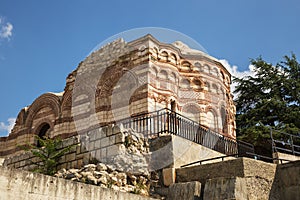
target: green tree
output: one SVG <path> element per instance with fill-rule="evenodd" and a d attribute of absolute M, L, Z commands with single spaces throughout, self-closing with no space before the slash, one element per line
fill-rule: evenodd
<path fill-rule="evenodd" d="M 25 149 L 30 152 L 39 159 L 35 162 L 32 161 L 33 164 L 37 165 L 37 169 L 33 170 L 36 172 L 41 173 L 48 175 L 53 175 L 57 170 L 58 163 L 60 158 L 66 153 L 70 151 L 74 146 L 75 145 L 64 147 L 63 146 L 63 142 L 61 139 L 57 138 L 52 139 L 47 137 L 43 138 L 43 139 L 37 136 L 36 137 L 37 140 L 40 145 L 38 146 L 29 145 L 29 148 Z"/>
<path fill-rule="evenodd" d="M 237 110 L 236 122 L 237 120 L 237 136 L 241 139 L 252 143 L 259 149 L 259 153 L 270 155 L 271 151 L 269 137 L 270 132 L 269 128 L 271 128 L 295 135 L 300 134 L 300 65 L 293 53 L 291 56 L 284 56 L 284 60 L 274 65 L 266 62 L 261 57 L 251 60 L 251 64 L 253 65 L 255 74 L 254 76 L 248 76 L 241 78 L 235 78 L 232 80 L 238 84 L 234 92 L 238 95 L 235 101 Z"/>

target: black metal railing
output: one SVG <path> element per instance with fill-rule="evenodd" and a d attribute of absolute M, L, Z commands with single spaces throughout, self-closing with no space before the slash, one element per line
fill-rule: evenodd
<path fill-rule="evenodd" d="M 221 159 L 221 161 L 223 161 L 227 158 L 234 157 L 238 157 L 238 154 L 232 154 L 234 155 L 229 155 L 216 157 L 205 159 L 204 159 L 197 161 L 187 164 L 181 166 L 181 168 L 191 166 L 197 164 L 201 165 L 202 164 L 205 162 L 215 161 L 216 160 Z"/>
<path fill-rule="evenodd" d="M 300 156 L 300 136 L 290 134 L 286 133 L 270 128 L 270 132 L 272 143 L 272 149 L 273 153 L 275 152 L 279 152 L 296 155 Z"/>
<path fill-rule="evenodd" d="M 241 157 L 249 157 L 249 153 L 252 154 L 256 153 L 255 152 L 255 150 L 254 145 L 240 140 L 237 140 L 238 152 L 238 156 Z"/>
<path fill-rule="evenodd" d="M 223 153 L 227 155 L 238 154 L 245 154 L 249 151 L 254 153 L 254 148 L 249 144 L 238 142 L 234 139 L 230 138 L 204 127 L 198 123 L 180 114 L 175 112 L 168 109 L 162 109 L 157 111 L 144 114 L 121 120 L 117 123 L 122 123 L 125 128 L 131 128 L 149 138 L 153 138 L 157 137 L 161 134 L 171 134 L 176 135 L 199 144 L 219 152 Z"/>
<path fill-rule="evenodd" d="M 281 164 L 285 162 L 290 162 L 291 160 L 280 158 L 273 158 L 266 156 L 261 155 L 253 153 L 246 152 L 248 153 L 246 154 L 248 154 L 250 158 L 252 158 L 256 160 L 260 160 L 268 162 L 272 162 L 277 161 Z"/>

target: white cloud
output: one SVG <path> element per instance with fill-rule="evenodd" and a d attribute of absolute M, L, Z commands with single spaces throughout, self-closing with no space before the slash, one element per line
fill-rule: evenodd
<path fill-rule="evenodd" d="M 14 118 L 10 118 L 6 121 L 9 123 L 0 122 L 0 131 L 5 131 L 9 134 L 11 131 L 15 123 L 16 119 Z"/>
<path fill-rule="evenodd" d="M 0 33 L 0 36 L 1 38 L 10 39 L 10 38 L 12 35 L 13 25 L 10 23 L 6 23 L 6 25 L 2 26 L 4 25 L 2 25 Z"/>
<path fill-rule="evenodd" d="M 8 39 L 8 40 L 12 37 L 13 33 L 12 30 L 13 32 L 13 25 L 10 23 L 9 22 L 5 22 L 4 18 L 2 17 L 0 17 L 0 40 L 1 38 L 4 39 Z"/>
<path fill-rule="evenodd" d="M 242 78 L 248 76 L 254 77 L 255 76 L 254 67 L 253 65 L 249 65 L 248 70 L 243 71 L 239 71 L 238 68 L 239 67 L 235 65 L 231 66 L 227 60 L 223 59 L 219 60 L 223 65 L 232 75 L 233 76 L 238 78 Z M 231 91 L 232 93 L 235 89 L 237 85 L 238 84 L 233 82 L 231 85 Z M 237 94 L 234 94 L 234 98 L 238 97 L 237 96 Z"/>

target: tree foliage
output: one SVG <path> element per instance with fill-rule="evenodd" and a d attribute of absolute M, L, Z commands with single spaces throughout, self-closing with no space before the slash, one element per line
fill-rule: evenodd
<path fill-rule="evenodd" d="M 237 110 L 237 135 L 244 140 L 257 144 L 261 143 L 261 138 L 269 138 L 269 131 L 267 127 L 283 131 L 284 132 L 296 135 L 300 133 L 300 65 L 296 58 L 295 53 L 290 56 L 284 56 L 282 61 L 274 65 L 265 61 L 260 57 L 251 61 L 255 75 L 241 78 L 235 78 L 232 80 L 238 84 L 234 92 L 238 95 L 235 101 Z"/>
<path fill-rule="evenodd" d="M 39 159 L 35 162 L 32 161 L 33 164 L 37 165 L 37 168 L 33 171 L 40 173 L 42 173 L 48 175 L 52 175 L 56 172 L 58 164 L 60 159 L 63 155 L 71 150 L 74 146 L 69 146 L 63 147 L 63 143 L 61 139 L 57 138 L 52 139 L 47 137 L 43 138 L 43 139 L 37 136 L 35 137 L 40 145 L 41 146 L 36 146 L 30 145 L 29 144 L 30 148 L 25 149 L 30 152 Z"/>

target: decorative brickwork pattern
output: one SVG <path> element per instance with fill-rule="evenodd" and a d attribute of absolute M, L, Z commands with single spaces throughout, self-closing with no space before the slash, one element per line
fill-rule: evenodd
<path fill-rule="evenodd" d="M 35 135 L 66 138 L 78 135 L 84 135 L 90 131 L 126 118 L 155 111 L 164 108 L 168 108 L 191 118 L 206 127 L 229 137 L 235 138 L 235 108 L 230 91 L 231 75 L 218 60 L 200 51 L 189 49 L 181 43 L 167 44 L 160 42 L 149 34 L 136 40 L 129 42 L 119 39 L 110 43 L 89 55 L 86 59 L 81 62 L 75 70 L 68 75 L 64 91 L 60 93 L 46 93 L 37 98 L 31 105 L 21 110 L 19 114 L 15 125 L 8 137 L 0 138 L 0 156 L 6 156 L 22 152 L 17 145 L 35 144 Z M 90 147 L 103 143 L 108 146 L 113 139 L 105 139 L 98 141 L 91 141 Z M 92 154 L 104 154 L 106 150 L 93 150 Z M 111 148 L 120 149 L 116 146 Z"/>

